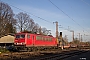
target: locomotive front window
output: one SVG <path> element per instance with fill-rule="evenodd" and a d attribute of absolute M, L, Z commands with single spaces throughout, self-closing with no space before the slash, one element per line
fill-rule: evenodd
<path fill-rule="evenodd" d="M 25 35 L 21 35 L 20 38 L 25 38 Z"/>
<path fill-rule="evenodd" d="M 20 38 L 20 35 L 16 35 L 16 38 Z"/>
<path fill-rule="evenodd" d="M 25 38 L 25 35 L 16 35 L 16 38 Z"/>

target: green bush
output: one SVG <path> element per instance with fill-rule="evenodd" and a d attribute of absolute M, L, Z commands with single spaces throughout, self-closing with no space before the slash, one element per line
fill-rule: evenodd
<path fill-rule="evenodd" d="M 10 51 L 5 48 L 0 48 L 0 52 L 3 53 L 9 52 Z"/>

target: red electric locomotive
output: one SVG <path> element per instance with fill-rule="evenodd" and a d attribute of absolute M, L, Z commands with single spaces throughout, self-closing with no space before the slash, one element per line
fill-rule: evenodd
<path fill-rule="evenodd" d="M 15 37 L 14 44 L 16 48 L 17 46 L 17 49 L 22 49 L 27 48 L 25 49 L 30 49 L 34 47 L 38 48 L 39 47 L 47 48 L 48 47 L 57 47 L 57 42 L 55 37 L 51 36 L 46 36 L 38 34 L 24 33 L 17 33 L 16 35 L 15 33 Z"/>

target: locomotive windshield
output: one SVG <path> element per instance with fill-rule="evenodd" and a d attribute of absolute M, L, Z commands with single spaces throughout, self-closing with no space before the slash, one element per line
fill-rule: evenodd
<path fill-rule="evenodd" d="M 25 37 L 24 33 L 23 35 L 16 35 L 16 38 L 25 38 Z"/>

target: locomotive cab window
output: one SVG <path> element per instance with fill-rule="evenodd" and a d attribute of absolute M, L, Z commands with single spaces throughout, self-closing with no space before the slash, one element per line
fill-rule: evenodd
<path fill-rule="evenodd" d="M 20 35 L 16 35 L 16 38 L 20 38 Z"/>
<path fill-rule="evenodd" d="M 28 40 L 30 37 L 30 35 L 27 35 Z"/>
<path fill-rule="evenodd" d="M 16 35 L 16 38 L 25 38 L 25 35 Z"/>
<path fill-rule="evenodd" d="M 20 38 L 25 38 L 25 35 L 21 35 Z"/>

